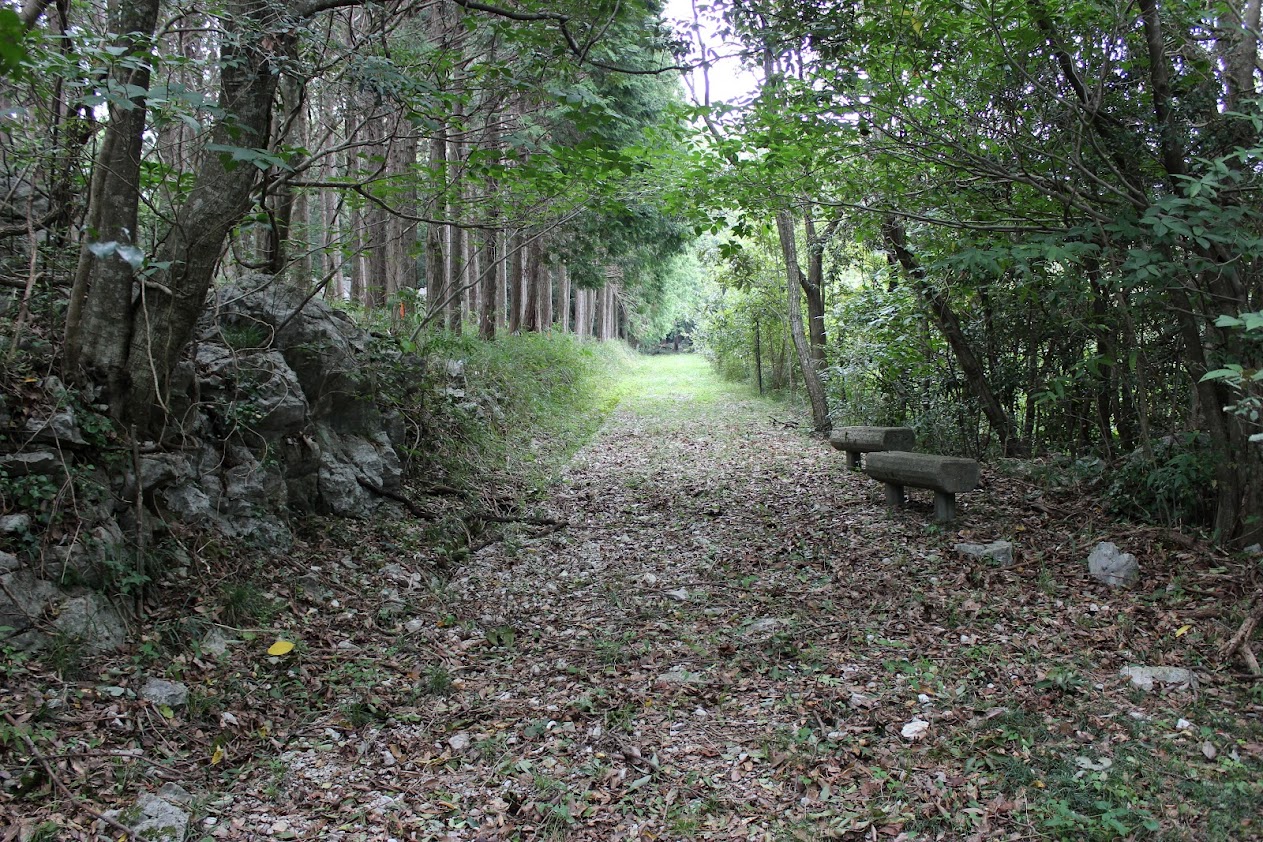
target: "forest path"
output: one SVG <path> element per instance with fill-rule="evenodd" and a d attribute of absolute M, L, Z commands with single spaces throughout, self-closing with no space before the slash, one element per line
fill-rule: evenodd
<path fill-rule="evenodd" d="M 929 495 L 895 517 L 884 511 L 880 485 L 845 469 L 844 458 L 791 422 L 789 410 L 718 381 L 698 356 L 645 359 L 604 428 L 565 470 L 546 509 L 567 526 L 542 535 L 534 526 L 478 552 L 452 577 L 413 600 L 419 612 L 390 650 L 411 693 L 400 703 L 400 676 L 383 680 L 366 702 L 346 707 L 324 746 L 295 747 L 285 754 L 285 789 L 302 802 L 341 806 L 323 811 L 268 804 L 266 818 L 306 839 L 952 839 L 1045 836 L 1110 838 L 1161 818 L 1175 762 L 1200 761 L 1200 739 L 1171 731 L 1179 716 L 1210 726 L 1209 696 L 1139 697 L 1117 674 L 1139 651 L 1175 663 L 1183 646 L 1166 611 L 1085 583 L 1077 542 L 1040 534 L 1042 561 L 1005 569 L 956 558 L 951 543 L 1040 528 L 999 504 L 1022 490 L 993 480 L 960 502 L 959 521 L 950 533 L 932 524 Z M 1203 808 L 1163 820 L 1174 838 L 1206 838 Z M 1229 823 L 1251 814 L 1258 786 L 1222 807 Z M 1167 760 L 1151 769 L 1159 731 Z"/>

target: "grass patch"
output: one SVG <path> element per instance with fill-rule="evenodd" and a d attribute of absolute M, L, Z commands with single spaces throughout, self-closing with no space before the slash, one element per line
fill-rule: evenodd
<path fill-rule="evenodd" d="M 588 441 L 625 394 L 624 374 L 633 367 L 634 354 L 623 344 L 584 342 L 564 333 L 507 335 L 487 343 L 472 337 L 440 333 L 429 335 L 418 352 L 427 362 L 427 383 L 419 387 L 411 372 L 395 372 L 384 392 L 414 428 L 417 445 L 409 464 L 410 474 L 461 488 L 483 487 L 490 475 L 514 480 L 533 492 L 547 487 L 576 451 Z"/>

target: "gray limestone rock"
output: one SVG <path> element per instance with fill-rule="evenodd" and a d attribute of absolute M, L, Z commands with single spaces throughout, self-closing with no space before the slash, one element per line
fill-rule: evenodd
<path fill-rule="evenodd" d="M 150 677 L 142 687 L 139 693 L 140 697 L 157 705 L 165 705 L 171 707 L 183 706 L 187 701 L 188 695 L 188 687 L 183 683 L 169 680 Z"/>
<path fill-rule="evenodd" d="M 0 516 L 0 533 L 9 535 L 18 534 L 23 534 L 29 532 L 31 523 L 31 518 L 29 514 L 22 513 Z"/>
<path fill-rule="evenodd" d="M 200 649 L 202 653 L 213 658 L 218 658 L 226 652 L 232 642 L 219 628 L 213 627 L 205 634 L 200 643 Z"/>
<path fill-rule="evenodd" d="M 34 619 L 40 616 L 60 593 L 52 583 L 38 577 L 30 569 L 21 569 L 0 576 L 0 627 L 8 627 L 20 632 L 31 627 Z"/>
<path fill-rule="evenodd" d="M 0 467 L 9 477 L 19 477 L 35 475 L 54 476 L 64 473 L 64 468 L 60 458 L 57 453 L 50 451 L 37 450 L 0 456 Z"/>
<path fill-rule="evenodd" d="M 992 560 L 1001 567 L 1011 567 L 1014 562 L 1013 544 L 1008 541 L 998 540 L 986 544 L 970 543 L 958 543 L 954 545 L 954 549 L 957 553 L 969 557 Z"/>
<path fill-rule="evenodd" d="M 183 807 L 191 804 L 193 799 L 192 795 L 180 785 L 173 782 L 166 782 L 158 791 L 158 796 L 172 804 Z"/>
<path fill-rule="evenodd" d="M 253 352 L 241 361 L 242 371 L 238 372 L 239 400 L 249 400 L 258 418 L 251 426 L 265 434 L 287 433 L 300 431 L 306 426 L 309 413 L 308 402 L 298 378 L 279 351 Z"/>
<path fill-rule="evenodd" d="M 62 606 L 54 624 L 60 632 L 77 637 L 81 640 L 86 653 L 96 655 L 117 650 L 125 644 L 127 637 L 127 629 L 122 617 L 104 598 L 94 593 L 69 598 Z"/>
<path fill-rule="evenodd" d="M 1138 561 L 1134 555 L 1120 551 L 1118 547 L 1111 542 L 1101 542 L 1093 550 L 1087 560 L 1089 573 L 1099 581 L 1113 587 L 1130 587 L 1139 579 L 1140 571 Z"/>
<path fill-rule="evenodd" d="M 123 816 L 129 819 L 129 826 L 137 837 L 155 842 L 183 842 L 187 834 L 191 815 L 167 799 L 148 793 L 141 795 L 133 809 L 126 811 L 110 811 L 106 814 L 117 821 Z"/>
<path fill-rule="evenodd" d="M 1165 666 L 1125 666 L 1120 671 L 1120 675 L 1129 678 L 1132 686 L 1147 692 L 1154 690 L 1155 684 L 1170 686 L 1180 689 L 1196 689 L 1199 684 L 1195 673 L 1189 669 Z"/>
<path fill-rule="evenodd" d="M 24 428 L 24 432 L 31 442 L 43 444 L 54 444 L 61 442 L 76 444 L 86 444 L 74 414 L 69 408 L 62 408 L 46 418 L 33 417 L 28 419 Z"/>

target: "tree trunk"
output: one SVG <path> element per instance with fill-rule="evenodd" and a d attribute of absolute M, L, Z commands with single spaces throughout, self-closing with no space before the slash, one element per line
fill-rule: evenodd
<path fill-rule="evenodd" d="M 523 330 L 538 332 L 540 328 L 540 304 L 542 265 L 542 250 L 537 237 L 528 245 L 525 263 L 525 284 L 526 288 L 524 320 L 522 326 Z"/>
<path fill-rule="evenodd" d="M 478 313 L 479 335 L 481 339 L 489 341 L 495 338 L 496 326 L 496 307 L 500 286 L 498 282 L 501 262 L 496 250 L 496 232 L 492 230 L 482 231 L 481 239 L 479 315 Z"/>
<path fill-rule="evenodd" d="M 79 367 L 89 377 L 105 383 L 109 402 L 118 415 L 128 390 L 128 350 L 133 328 L 132 307 L 135 273 L 141 253 L 137 243 L 138 212 L 142 141 L 147 111 L 145 100 L 128 101 L 128 108 L 113 100 L 90 185 L 88 230 L 83 241 L 66 323 L 66 361 L 70 373 L 77 376 Z M 147 39 L 154 32 L 160 4 L 157 0 L 114 0 L 109 7 L 110 30 L 119 34 L 113 47 L 140 58 L 134 64 L 119 61 L 109 75 L 112 87 L 126 91 L 129 84 L 148 91 L 150 62 L 144 58 Z M 99 255 L 93 252 L 113 243 Z"/>
<path fill-rule="evenodd" d="M 541 287 L 539 299 L 540 305 L 540 331 L 551 331 L 553 323 L 553 297 L 554 293 L 553 272 L 552 268 L 546 265 L 541 267 Z"/>
<path fill-rule="evenodd" d="M 805 386 L 812 408 L 813 427 L 818 432 L 827 433 L 831 425 L 823 385 L 819 378 L 814 357 L 804 329 L 800 298 L 803 282 L 798 258 L 795 226 L 790 210 L 779 210 L 776 215 L 777 228 L 787 275 L 786 283 L 790 329 L 802 372 Z"/>
<path fill-rule="evenodd" d="M 509 235 L 508 239 L 510 251 L 507 282 L 509 302 L 509 315 L 508 328 L 511 333 L 518 333 L 522 329 L 524 261 L 521 244 L 522 232 L 516 232 Z"/>
<path fill-rule="evenodd" d="M 589 289 L 577 288 L 575 292 L 575 322 L 574 327 L 576 336 L 583 339 L 588 337 L 591 323 L 589 308 Z"/>
<path fill-rule="evenodd" d="M 386 296 L 391 301 L 402 292 L 415 290 L 417 285 L 415 252 L 417 223 L 403 216 L 415 216 L 417 211 L 417 193 L 411 172 L 417 161 L 418 140 L 404 121 L 399 120 L 397 129 L 389 142 L 388 168 L 392 179 L 403 186 L 396 191 L 395 206 L 405 215 L 390 215 L 387 220 L 386 238 Z"/>
<path fill-rule="evenodd" d="M 806 300 L 808 334 L 812 357 L 819 369 L 825 365 L 826 332 L 825 325 L 825 311 L 823 294 L 824 284 L 823 264 L 825 247 L 840 223 L 840 217 L 836 218 L 827 225 L 822 235 L 817 236 L 814 220 L 808 206 L 804 214 L 805 235 L 808 248 L 806 275 L 800 275 L 803 279 L 802 289 Z"/>
<path fill-rule="evenodd" d="M 569 333 L 571 329 L 571 286 L 566 264 L 559 264 L 558 271 L 560 323 L 560 328 L 563 333 Z"/>
<path fill-rule="evenodd" d="M 258 169 L 248 165 L 233 166 L 227 155 L 209 154 L 205 158 L 188 197 L 159 246 L 157 266 L 165 264 L 170 268 L 154 272 L 154 283 L 143 284 L 134 310 L 132 335 L 127 361 L 130 388 L 122 405 L 124 416 L 146 432 L 154 432 L 164 423 L 169 379 L 201 313 L 225 237 L 248 210 Z M 211 144 L 252 149 L 266 147 L 279 70 L 277 63 L 292 47 L 293 36 L 284 34 L 274 7 L 249 0 L 232 0 L 223 19 L 225 34 L 221 47 L 219 108 L 232 119 L 218 121 L 211 133 Z"/>

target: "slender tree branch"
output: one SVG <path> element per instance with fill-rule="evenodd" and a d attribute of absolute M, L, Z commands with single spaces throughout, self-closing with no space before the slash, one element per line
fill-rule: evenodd
<path fill-rule="evenodd" d="M 477 11 L 520 22 L 549 22 L 555 24 L 562 35 L 570 52 L 582 63 L 607 71 L 631 75 L 656 75 L 669 72 L 685 72 L 693 69 L 697 65 L 669 65 L 652 68 L 632 68 L 605 63 L 590 58 L 587 54 L 591 46 L 586 47 L 580 44 L 571 31 L 570 25 L 573 20 L 571 16 L 556 12 L 522 12 L 474 0 L 451 0 L 457 5 L 468 10 Z"/>

